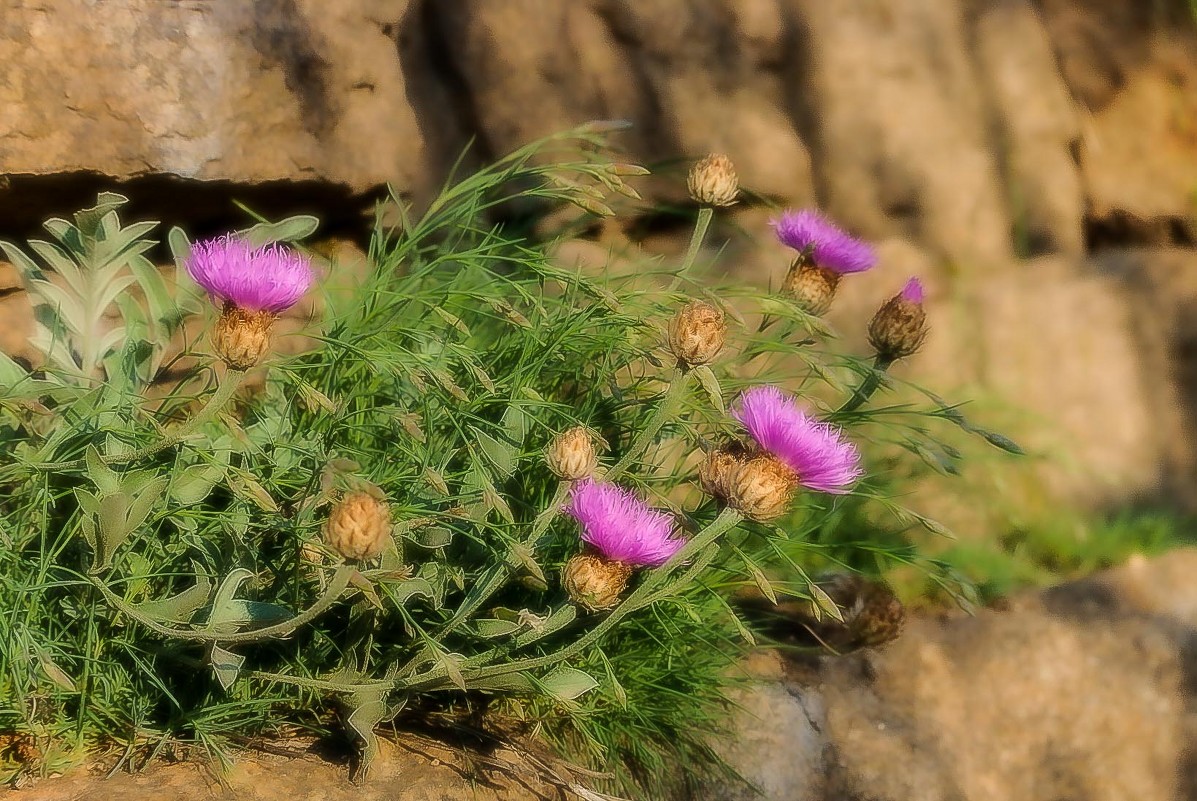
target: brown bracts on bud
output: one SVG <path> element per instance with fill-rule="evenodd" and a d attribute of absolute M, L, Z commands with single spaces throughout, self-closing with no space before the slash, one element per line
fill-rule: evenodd
<path fill-rule="evenodd" d="M 272 328 L 277 315 L 267 311 L 248 310 L 226 302 L 223 311 L 212 332 L 213 345 L 218 355 L 231 369 L 245 371 L 257 365 L 270 347 Z"/>
<path fill-rule="evenodd" d="M 357 491 L 346 494 L 332 509 L 324 527 L 325 543 L 347 560 L 368 560 L 380 556 L 392 536 L 392 523 L 388 506 L 385 502 L 364 491 Z"/>
<path fill-rule="evenodd" d="M 768 521 L 783 515 L 789 508 L 799 484 L 797 473 L 776 457 L 767 453 L 760 453 L 737 464 L 729 477 L 727 503 L 751 519 L 759 521 Z"/>
<path fill-rule="evenodd" d="M 822 316 L 831 308 L 842 274 L 816 264 L 807 256 L 801 254 L 792 264 L 783 282 L 781 289 L 782 293 L 792 298 L 797 306 L 806 313 L 815 316 Z"/>
<path fill-rule="evenodd" d="M 711 154 L 694 164 L 689 172 L 687 183 L 691 198 L 699 204 L 722 207 L 734 205 L 738 194 L 738 177 L 730 159 L 725 154 Z"/>
<path fill-rule="evenodd" d="M 548 448 L 545 458 L 550 469 L 555 475 L 564 480 L 575 481 L 590 477 L 597 466 L 597 458 L 590 433 L 584 427 L 578 426 L 557 435 Z"/>
<path fill-rule="evenodd" d="M 739 466 L 751 456 L 753 452 L 749 446 L 739 441 L 734 441 L 708 451 L 698 471 L 700 486 L 704 492 L 723 503 L 728 502 L 735 473 Z"/>
<path fill-rule="evenodd" d="M 608 560 L 597 554 L 584 553 L 571 558 L 563 570 L 562 579 L 564 588 L 574 602 L 591 611 L 603 611 L 615 606 L 628 583 L 633 571 L 633 566 L 622 562 Z"/>
<path fill-rule="evenodd" d="M 681 365 L 688 367 L 706 365 L 713 361 L 724 346 L 727 328 L 723 311 L 716 306 L 705 301 L 697 300 L 689 303 L 677 312 L 671 321 L 669 332 L 669 343 L 671 351 Z"/>
<path fill-rule="evenodd" d="M 870 323 L 868 331 L 869 341 L 883 359 L 890 361 L 910 356 L 918 351 L 927 336 L 926 316 L 923 306 L 923 289 L 917 278 L 911 278 L 901 292 L 886 302 L 876 313 Z"/>

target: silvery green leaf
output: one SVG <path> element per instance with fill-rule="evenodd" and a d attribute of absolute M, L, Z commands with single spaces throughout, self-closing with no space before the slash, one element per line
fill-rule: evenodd
<path fill-rule="evenodd" d="M 190 506 L 198 503 L 206 498 L 217 483 L 223 479 L 228 465 L 217 462 L 210 464 L 199 464 L 190 466 L 174 473 L 171 480 L 170 491 L 171 497 L 182 506 Z"/>
<path fill-rule="evenodd" d="M 360 753 L 359 773 L 367 772 L 378 753 L 378 738 L 374 730 L 387 714 L 386 700 L 389 693 L 385 687 L 378 686 L 355 691 L 349 697 L 350 714 L 346 718 L 347 725 L 357 736 L 361 744 Z"/>
<path fill-rule="evenodd" d="M 432 599 L 435 595 L 435 588 L 428 580 L 418 577 L 414 577 L 394 583 L 388 583 L 387 593 L 396 604 L 402 605 L 412 598 L 421 595 Z"/>
<path fill-rule="evenodd" d="M 411 532 L 407 535 L 410 540 L 424 548 L 433 549 L 438 549 L 446 547 L 451 543 L 453 534 L 450 529 L 442 527 L 430 527 Z"/>
<path fill-rule="evenodd" d="M 99 232 L 103 218 L 121 206 L 128 202 L 127 198 L 119 194 L 108 192 L 100 192 L 97 196 L 97 202 L 94 207 L 80 211 L 74 214 L 75 224 L 83 235 L 87 237 L 94 237 Z"/>
<path fill-rule="evenodd" d="M 844 622 L 843 614 L 841 609 L 827 593 L 814 582 L 808 582 L 807 589 L 815 603 L 815 608 L 829 616 L 840 623 Z"/>
<path fill-rule="evenodd" d="M 435 659 L 436 663 L 445 669 L 447 678 L 460 690 L 465 691 L 467 687 L 464 677 L 461 671 L 461 665 L 465 660 L 463 655 L 455 653 L 438 653 Z"/>
<path fill-rule="evenodd" d="M 100 312 L 105 312 L 115 299 L 131 285 L 136 282 L 136 277 L 130 274 L 124 274 L 114 278 L 103 287 L 95 302 L 95 309 Z"/>
<path fill-rule="evenodd" d="M 473 622 L 479 636 L 485 638 L 491 638 L 509 635 L 519 631 L 523 628 L 523 625 L 517 622 L 499 619 L 478 619 Z"/>
<path fill-rule="evenodd" d="M 539 682 L 543 691 L 562 701 L 571 701 L 598 686 L 599 682 L 589 674 L 576 668 L 561 666 L 547 675 Z"/>
<path fill-rule="evenodd" d="M 720 385 L 717 377 L 709 366 L 703 365 L 692 369 L 710 398 L 712 403 L 721 414 L 726 412 L 726 406 L 724 402 Z"/>
<path fill-rule="evenodd" d="M 45 275 L 41 268 L 18 247 L 8 242 L 0 241 L 0 248 L 5 254 L 7 258 L 17 269 L 27 290 L 31 287 L 32 282 L 46 280 Z"/>
<path fill-rule="evenodd" d="M 61 688 L 69 692 L 78 692 L 77 686 L 75 682 L 60 666 L 55 663 L 47 651 L 35 643 L 33 648 L 41 668 L 48 678 Z"/>
<path fill-rule="evenodd" d="M 93 445 L 89 445 L 85 452 L 85 463 L 89 478 L 96 486 L 102 495 L 109 495 L 119 491 L 121 482 L 120 475 L 106 464 L 97 448 Z"/>
<path fill-rule="evenodd" d="M 473 679 L 469 682 L 470 689 L 497 692 L 505 692 L 526 694 L 533 692 L 536 688 L 532 680 L 525 674 L 521 672 L 512 672 L 483 678 Z"/>
<path fill-rule="evenodd" d="M 251 501 L 261 509 L 268 512 L 278 512 L 278 505 L 263 486 L 249 474 L 239 471 L 235 473 L 229 473 L 227 477 L 227 483 L 234 492 L 241 497 Z"/>
<path fill-rule="evenodd" d="M 507 441 L 511 443 L 517 449 L 522 447 L 527 435 L 528 420 L 527 415 L 520 406 L 513 403 L 506 408 L 501 423 Z"/>
<path fill-rule="evenodd" d="M 74 260 L 56 246 L 49 242 L 38 240 L 29 240 L 29 246 L 36 253 L 57 273 L 65 280 L 71 289 L 77 296 L 81 296 L 89 290 L 88 283 Z"/>
<path fill-rule="evenodd" d="M 209 657 L 210 663 L 217 678 L 223 689 L 228 691 L 236 680 L 245 662 L 245 656 L 233 653 L 213 644 L 210 649 Z"/>
<path fill-rule="evenodd" d="M 508 478 L 514 474 L 518 453 L 516 447 L 509 442 L 501 442 L 493 437 L 474 426 L 469 426 L 470 430 L 475 437 L 484 455 L 501 477 Z"/>
<path fill-rule="evenodd" d="M 234 597 L 242 584 L 253 578 L 254 574 L 246 568 L 235 568 L 226 575 L 218 587 L 212 602 L 205 628 L 216 633 L 229 633 L 235 629 L 237 625 L 229 625 L 241 618 L 243 614 L 241 607 L 233 603 Z"/>
<path fill-rule="evenodd" d="M 745 553 L 737 547 L 734 548 L 735 553 L 741 558 L 758 588 L 775 606 L 778 602 L 776 594 L 769 580 L 762 569 Z"/>
<path fill-rule="evenodd" d="M 80 337 L 88 336 L 92 333 L 89 327 L 91 323 L 79 299 L 64 288 L 45 280 L 36 280 L 31 283 L 29 290 L 35 305 L 47 307 L 54 311 L 56 321 L 61 323 Z"/>
<path fill-rule="evenodd" d="M 181 228 L 175 226 L 168 231 L 167 241 L 176 265 L 177 271 L 183 275 L 188 275 L 188 282 L 191 278 L 187 273 L 185 267 L 186 262 L 190 255 L 191 246 L 186 234 Z"/>
<path fill-rule="evenodd" d="M 208 604 L 213 588 L 211 580 L 205 575 L 198 574 L 194 585 L 173 596 L 166 598 L 144 602 L 135 606 L 141 613 L 162 622 L 184 624 L 191 623 L 195 613 Z"/>
<path fill-rule="evenodd" d="M 319 226 L 319 219 L 310 215 L 298 215 L 273 223 L 259 223 L 244 231 L 244 238 L 254 247 L 260 247 L 267 244 L 278 242 L 295 242 L 306 238 L 315 232 Z"/>

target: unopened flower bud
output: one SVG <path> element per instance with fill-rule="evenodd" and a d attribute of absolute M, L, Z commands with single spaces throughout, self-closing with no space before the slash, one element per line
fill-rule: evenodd
<path fill-rule="evenodd" d="M 324 541 L 345 559 L 366 560 L 380 556 L 391 537 L 392 523 L 387 505 L 367 492 L 355 491 L 346 495 L 332 509 L 324 528 Z"/>
<path fill-rule="evenodd" d="M 572 600 L 590 611 L 603 611 L 617 605 L 620 596 L 626 588 L 633 570 L 631 565 L 621 562 L 608 560 L 596 554 L 580 554 L 570 559 L 563 571 L 562 579 L 563 585 Z"/>
<path fill-rule="evenodd" d="M 270 346 L 271 330 L 276 317 L 272 312 L 249 310 L 227 302 L 212 332 L 213 345 L 220 358 L 232 369 L 244 371 L 258 364 Z"/>
<path fill-rule="evenodd" d="M 789 509 L 798 485 L 798 476 L 792 469 L 773 455 L 765 453 L 746 459 L 736 466 L 730 478 L 728 490 L 728 503 L 753 520 L 766 521 L 780 517 Z"/>
<path fill-rule="evenodd" d="M 747 445 L 737 440 L 708 452 L 698 471 L 699 482 L 704 492 L 722 502 L 727 503 L 729 498 L 736 469 L 751 456 L 751 451 Z"/>
<path fill-rule="evenodd" d="M 785 278 L 781 289 L 782 293 L 792 298 L 798 307 L 809 315 L 822 316 L 830 309 L 842 276 L 839 272 L 817 265 L 808 256 L 800 255 L 792 264 Z"/>
<path fill-rule="evenodd" d="M 921 284 L 917 278 L 911 278 L 901 292 L 886 302 L 876 313 L 870 323 L 868 332 L 869 340 L 880 356 L 891 361 L 912 355 L 919 350 L 927 334 L 926 315 L 922 305 L 924 295 Z"/>
<path fill-rule="evenodd" d="M 714 360 L 724 345 L 726 337 L 726 324 L 723 311 L 713 304 L 699 300 L 690 302 L 677 312 L 670 323 L 669 338 L 670 349 L 679 362 L 687 366 L 698 366 L 707 364 Z"/>
<path fill-rule="evenodd" d="M 731 160 L 725 154 L 711 154 L 694 164 L 688 175 L 688 188 L 692 199 L 701 204 L 712 206 L 729 206 L 735 204 L 738 191 L 738 178 Z"/>
<path fill-rule="evenodd" d="M 561 479 L 575 481 L 590 477 L 597 465 L 597 458 L 590 433 L 584 427 L 578 426 L 557 435 L 546 452 L 546 461 L 551 471 Z"/>

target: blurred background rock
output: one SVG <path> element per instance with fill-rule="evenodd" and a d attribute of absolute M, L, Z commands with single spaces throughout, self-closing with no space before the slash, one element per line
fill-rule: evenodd
<path fill-rule="evenodd" d="M 1146 506 L 1183 514 L 1195 509 L 1197 408 L 1197 10 L 1186 0 L 581 0 L 261 0 L 250 2 L 127 0 L 0 0 L 0 237 L 31 236 L 45 217 L 86 206 L 102 187 L 133 197 L 131 212 L 208 234 L 246 220 L 235 199 L 268 216 L 313 211 L 331 238 L 361 242 L 387 182 L 417 207 L 435 193 L 463 149 L 474 143 L 463 168 L 588 119 L 626 119 L 635 124 L 615 142 L 661 176 L 643 184 L 645 199 L 591 239 L 561 248 L 561 259 L 603 261 L 616 242 L 623 257 L 681 250 L 690 226 L 682 180 L 687 160 L 718 150 L 731 155 L 748 193 L 718 229 L 710 256 L 727 279 L 778 284 L 788 258 L 764 227 L 778 206 L 817 206 L 880 247 L 882 270 L 846 283 L 830 319 L 851 346 L 864 350 L 863 320 L 912 273 L 926 281 L 934 330 L 927 348 L 899 373 L 952 397 L 976 397 L 974 406 L 1036 455 L 1033 465 L 981 461 L 964 482 L 922 484 L 915 506 L 970 537 L 1017 548 L 1024 529 L 1048 525 L 1079 554 L 1093 533 L 1062 509 L 1101 514 Z M 10 266 L 0 266 L 0 348 L 25 357 L 29 311 Z"/>

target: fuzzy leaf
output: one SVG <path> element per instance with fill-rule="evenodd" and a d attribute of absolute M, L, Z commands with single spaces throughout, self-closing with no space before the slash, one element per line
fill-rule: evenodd
<path fill-rule="evenodd" d="M 499 619 L 479 619 L 474 621 L 474 624 L 479 636 L 486 638 L 491 638 L 509 635 L 519 631 L 523 628 L 523 625 L 517 622 Z"/>
<path fill-rule="evenodd" d="M 471 680 L 470 685 L 471 690 L 480 690 L 496 692 L 505 692 L 526 694 L 533 692 L 536 688 L 532 680 L 525 673 L 508 673 L 500 675 Z"/>
<path fill-rule="evenodd" d="M 202 464 L 192 465 L 174 474 L 171 480 L 170 495 L 175 501 L 184 506 L 191 506 L 204 500 L 210 493 L 216 484 L 224 478 L 228 465 L 217 462 L 212 464 Z"/>
<path fill-rule="evenodd" d="M 566 604 L 551 613 L 540 626 L 517 636 L 514 642 L 515 647 L 522 647 L 557 632 L 573 621 L 577 615 L 576 608 L 571 604 Z"/>
<path fill-rule="evenodd" d="M 545 692 L 562 701 L 570 701 L 597 687 L 599 683 L 596 679 L 586 672 L 570 667 L 559 667 L 540 680 L 541 687 Z"/>
<path fill-rule="evenodd" d="M 218 680 L 224 690 L 228 691 L 236 680 L 245 662 L 245 656 L 233 653 L 213 644 L 209 654 L 209 661 Z"/>
<path fill-rule="evenodd" d="M 137 605 L 137 609 L 142 613 L 160 621 L 186 624 L 191 622 L 196 612 L 207 604 L 212 594 L 213 584 L 206 575 L 198 574 L 194 585 L 173 596 L 167 598 L 145 602 Z"/>
<path fill-rule="evenodd" d="M 252 502 L 264 511 L 275 513 L 279 511 L 278 505 L 263 486 L 251 476 L 242 472 L 230 473 L 227 477 L 227 483 L 236 494 Z"/>
<path fill-rule="evenodd" d="M 74 692 L 78 691 L 75 681 L 59 666 L 53 660 L 46 650 L 35 644 L 34 648 L 40 667 L 49 679 L 65 691 Z"/>
<path fill-rule="evenodd" d="M 483 453 L 502 478 L 509 478 L 514 474 L 518 452 L 514 445 L 508 442 L 502 442 L 487 434 L 476 427 L 470 425 L 470 430 L 474 435 Z"/>
<path fill-rule="evenodd" d="M 703 365 L 698 367 L 694 368 L 693 372 L 697 377 L 710 398 L 713 405 L 721 414 L 726 413 L 726 407 L 718 379 L 709 366 Z"/>
<path fill-rule="evenodd" d="M 379 686 L 357 690 L 349 696 L 348 704 L 350 712 L 345 722 L 357 737 L 360 743 L 359 752 L 360 756 L 359 771 L 365 773 L 376 758 L 379 750 L 378 738 L 374 730 L 387 715 L 386 700 L 389 692 L 385 687 Z"/>
<path fill-rule="evenodd" d="M 306 238 L 315 232 L 319 226 L 319 219 L 311 215 L 296 215 L 274 223 L 259 223 L 244 231 L 244 237 L 254 248 L 277 242 L 295 242 Z"/>

